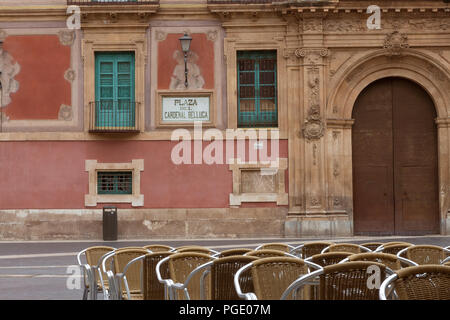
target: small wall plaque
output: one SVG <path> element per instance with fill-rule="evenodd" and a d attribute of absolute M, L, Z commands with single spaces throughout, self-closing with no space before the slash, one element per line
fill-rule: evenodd
<path fill-rule="evenodd" d="M 212 125 L 214 117 L 213 96 L 213 92 L 208 91 L 194 92 L 178 92 L 170 91 L 164 92 L 160 91 L 158 94 L 158 126 L 162 127 L 167 126 L 193 126 L 195 122 L 201 122 L 206 125 Z"/>

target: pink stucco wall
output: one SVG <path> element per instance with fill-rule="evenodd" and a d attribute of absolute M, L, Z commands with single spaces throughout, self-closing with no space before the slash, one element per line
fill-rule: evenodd
<path fill-rule="evenodd" d="M 113 163 L 130 162 L 134 159 L 144 159 L 144 170 L 141 174 L 141 192 L 144 196 L 144 208 L 225 208 L 229 206 L 229 195 L 232 191 L 232 173 L 227 164 L 206 164 L 174 165 L 171 160 L 171 151 L 178 142 L 164 141 L 116 141 L 66 141 L 50 142 L 44 141 L 0 142 L 0 209 L 65 209 L 84 208 L 84 197 L 88 192 L 88 174 L 85 170 L 85 160 L 96 160 L 102 163 Z M 287 157 L 287 141 L 282 139 L 279 143 L 279 157 Z M 131 204 L 120 204 L 121 208 L 131 208 Z M 207 146 L 209 142 L 203 142 L 203 147 Z M 271 206 L 271 204 L 261 204 L 261 206 Z"/>

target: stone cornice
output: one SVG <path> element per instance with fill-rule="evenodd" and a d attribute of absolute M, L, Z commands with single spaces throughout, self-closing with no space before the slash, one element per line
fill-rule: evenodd
<path fill-rule="evenodd" d="M 63 19 L 67 19 L 67 13 L 66 15 L 67 6 L 57 5 L 31 5 L 27 6 L 0 6 L 0 20 L 25 20 L 25 19 L 29 21 L 33 19 L 42 20 Z"/>

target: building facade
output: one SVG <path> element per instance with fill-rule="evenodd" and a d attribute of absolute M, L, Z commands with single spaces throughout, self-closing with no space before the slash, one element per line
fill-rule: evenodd
<path fill-rule="evenodd" d="M 119 239 L 253 237 L 324 237 L 364 235 L 450 234 L 450 127 L 450 4 L 442 0 L 357 1 L 345 0 L 314 1 L 218 0 L 140 0 L 130 1 L 58 0 L 2 1 L 0 5 L 0 239 L 101 239 L 103 207 L 112 205 L 118 207 Z M 189 51 L 184 52 L 180 44 L 183 37 L 190 39 Z"/>

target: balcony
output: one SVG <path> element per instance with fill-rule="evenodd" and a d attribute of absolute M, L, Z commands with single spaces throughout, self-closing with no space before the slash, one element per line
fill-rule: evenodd
<path fill-rule="evenodd" d="M 97 101 L 89 103 L 89 132 L 94 133 L 140 133 L 141 113 L 140 102 L 118 101 L 106 100 L 104 101 Z"/>

